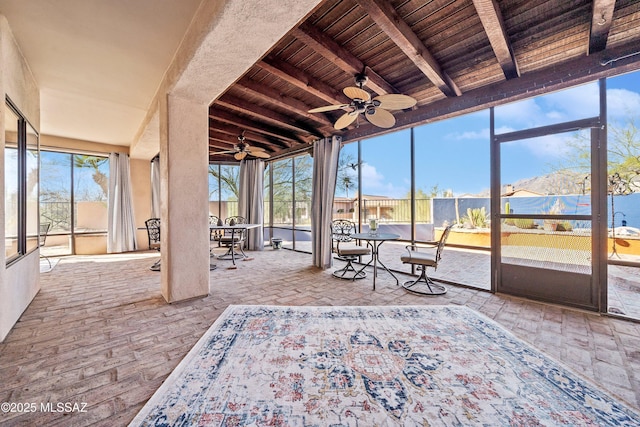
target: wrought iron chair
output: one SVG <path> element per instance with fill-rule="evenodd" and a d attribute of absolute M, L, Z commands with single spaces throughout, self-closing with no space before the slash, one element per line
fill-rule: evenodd
<path fill-rule="evenodd" d="M 39 246 L 40 248 L 44 247 L 46 243 L 46 239 L 51 226 L 51 223 L 40 223 L 39 230 Z M 52 267 L 51 262 L 48 256 L 42 254 L 42 250 L 40 250 L 40 258 L 44 258 L 48 262 L 49 268 L 50 270 Z"/>
<path fill-rule="evenodd" d="M 243 249 L 246 237 L 246 229 L 237 229 L 233 230 L 224 230 L 219 239 L 220 244 L 228 248 L 225 254 L 218 256 L 219 259 L 248 258 Z M 225 219 L 224 223 L 227 225 L 246 224 L 246 219 L 241 216 L 232 216 Z M 235 249 L 240 250 L 241 254 L 237 253 Z"/>
<path fill-rule="evenodd" d="M 332 244 L 332 252 L 336 253 L 339 259 L 347 263 L 344 268 L 337 270 L 332 273 L 336 278 L 353 280 L 365 278 L 366 274 L 364 267 L 360 270 L 356 270 L 353 264 L 360 256 L 367 255 L 371 253 L 370 247 L 365 247 L 352 244 L 348 244 L 355 240 L 350 236 L 355 232 L 356 228 L 355 224 L 351 221 L 342 219 L 332 220 L 331 226 Z"/>
<path fill-rule="evenodd" d="M 425 295 L 441 295 L 447 292 L 446 286 L 434 283 L 432 279 L 428 277 L 426 272 L 428 267 L 433 267 L 435 271 L 441 258 L 442 253 L 452 225 L 448 225 L 443 232 L 438 242 L 425 243 L 426 247 L 414 245 L 406 245 L 407 253 L 401 256 L 401 261 L 406 264 L 416 265 L 422 270 L 420 276 L 415 280 L 410 280 L 403 283 L 403 288 L 413 293 Z M 419 283 L 423 283 L 427 286 L 419 286 Z"/>
<path fill-rule="evenodd" d="M 148 237 L 148 241 L 149 249 L 155 249 L 160 252 L 160 218 L 151 218 L 145 221 L 145 225 L 147 230 Z M 159 259 L 149 268 L 153 271 L 160 271 L 160 267 L 161 259 Z"/>
<path fill-rule="evenodd" d="M 210 242 L 217 242 L 217 247 L 221 247 L 220 238 L 222 235 L 222 231 L 218 229 L 210 229 Z M 222 220 L 218 217 L 213 215 L 209 215 L 209 225 L 221 225 L 223 224 Z M 212 249 L 213 248 L 210 248 L 210 253 Z"/>

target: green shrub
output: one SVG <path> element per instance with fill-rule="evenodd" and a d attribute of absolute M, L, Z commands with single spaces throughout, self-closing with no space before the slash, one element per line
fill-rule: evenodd
<path fill-rule="evenodd" d="M 513 219 L 514 223 L 515 226 L 522 229 L 531 229 L 535 228 L 535 224 L 533 219 L 529 218 L 517 218 Z"/>
<path fill-rule="evenodd" d="M 468 224 L 473 228 L 487 228 L 488 224 L 488 217 L 486 211 L 484 207 L 472 209 L 470 208 L 467 209 L 467 215 L 462 218 L 460 222 Z"/>
<path fill-rule="evenodd" d="M 557 231 L 572 231 L 572 226 L 570 222 L 568 221 L 565 221 L 558 223 L 556 230 Z"/>

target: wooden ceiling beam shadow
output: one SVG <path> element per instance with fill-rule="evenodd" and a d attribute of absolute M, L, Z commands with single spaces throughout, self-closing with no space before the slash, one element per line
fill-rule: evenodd
<path fill-rule="evenodd" d="M 441 68 L 437 61 L 410 27 L 399 15 L 392 5 L 385 0 L 356 0 L 359 5 L 365 10 L 370 17 L 422 72 L 442 93 L 449 97 L 460 96 L 462 93 L 457 85 Z"/>
<path fill-rule="evenodd" d="M 516 58 L 515 57 L 512 46 L 507 35 L 503 17 L 496 0 L 473 0 L 473 3 L 480 19 L 495 55 L 500 65 L 507 80 L 519 77 L 520 73 Z"/>
<path fill-rule="evenodd" d="M 285 130 L 263 124 L 244 118 L 238 116 L 229 112 L 214 108 L 210 108 L 209 117 L 212 119 L 234 125 L 246 130 L 258 133 L 264 135 L 268 135 L 280 140 L 289 147 L 295 143 L 300 142 L 298 136 Z"/>
<path fill-rule="evenodd" d="M 610 29 L 612 25 L 614 9 L 615 9 L 615 0 L 593 0 L 592 16 L 591 17 L 589 43 L 588 50 L 588 54 L 592 54 L 596 52 L 604 50 L 606 46 Z"/>
<path fill-rule="evenodd" d="M 293 30 L 292 35 L 312 49 L 317 53 L 333 63 L 346 72 L 354 76 L 365 71 L 369 79 L 367 86 L 379 95 L 391 93 L 398 93 L 398 90 L 390 84 L 370 67 L 366 67 L 364 63 L 349 51 L 326 34 L 314 26 L 308 23 L 303 23 L 301 26 Z"/>
<path fill-rule="evenodd" d="M 214 105 L 218 104 L 230 109 L 244 113 L 256 118 L 258 121 L 267 122 L 273 125 L 287 128 L 297 133 L 306 133 L 320 138 L 323 134 L 315 128 L 299 123 L 298 123 L 289 116 L 282 114 L 270 109 L 265 108 L 237 97 L 230 95 L 224 95 L 215 101 Z"/>
<path fill-rule="evenodd" d="M 350 99 L 345 95 L 326 84 L 320 81 L 304 71 L 286 62 L 273 57 L 267 57 L 257 64 L 266 71 L 295 86 L 306 91 L 315 96 L 331 104 L 342 104 L 349 103 Z"/>
<path fill-rule="evenodd" d="M 279 91 L 250 79 L 246 78 L 236 83 L 237 88 L 248 94 L 259 98 L 265 102 L 273 104 L 309 119 L 327 127 L 332 127 L 333 125 L 326 115 L 307 113 L 312 107 L 299 100 L 281 93 Z"/>

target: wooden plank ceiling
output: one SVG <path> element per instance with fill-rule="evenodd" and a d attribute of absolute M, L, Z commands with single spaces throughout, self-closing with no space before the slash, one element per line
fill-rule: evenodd
<path fill-rule="evenodd" d="M 245 142 L 275 157 L 309 147 L 315 139 L 337 134 L 348 142 L 468 112 L 579 83 L 640 68 L 640 1 L 629 0 L 326 0 L 303 22 L 275 45 L 268 53 L 210 106 L 210 162 L 233 161 L 239 134 L 245 134 Z M 348 128 L 337 130 L 332 126 L 345 111 L 341 109 L 320 113 L 308 113 L 310 109 L 333 104 L 348 104 L 352 100 L 341 91 L 348 86 L 355 86 L 354 76 L 364 71 L 369 79 L 364 88 L 373 96 L 396 93 L 409 95 L 418 101 L 414 108 L 391 111 L 397 122 L 391 130 L 372 126 L 361 114 Z M 233 151 L 226 154 L 214 154 L 220 151 Z"/>

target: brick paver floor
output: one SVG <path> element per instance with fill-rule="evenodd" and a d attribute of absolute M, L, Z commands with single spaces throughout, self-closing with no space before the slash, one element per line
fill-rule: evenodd
<path fill-rule="evenodd" d="M 0 423 L 8 425 L 45 426 L 126 425 L 135 415 L 200 337 L 229 304 L 321 305 L 412 305 L 455 304 L 468 306 L 495 320 L 516 335 L 636 407 L 640 407 L 640 324 L 585 312 L 464 287 L 450 286 L 447 294 L 436 297 L 415 296 L 406 292 L 385 273 L 378 277 L 377 290 L 372 292 L 370 278 L 353 282 L 333 278 L 330 272 L 312 268 L 310 255 L 284 250 L 268 250 L 252 253 L 253 261 L 239 262 L 236 270 L 226 269 L 230 261 L 217 261 L 219 268 L 211 272 L 210 293 L 208 297 L 167 305 L 160 294 L 160 274 L 149 270 L 158 253 L 66 257 L 52 271 L 41 275 L 42 289 L 0 347 L 0 402 L 36 404 L 38 411 L 26 413 L 0 413 Z M 72 413 L 41 411 L 47 403 L 68 403 L 86 411 Z M 400 275 L 402 281 L 410 276 Z"/>

